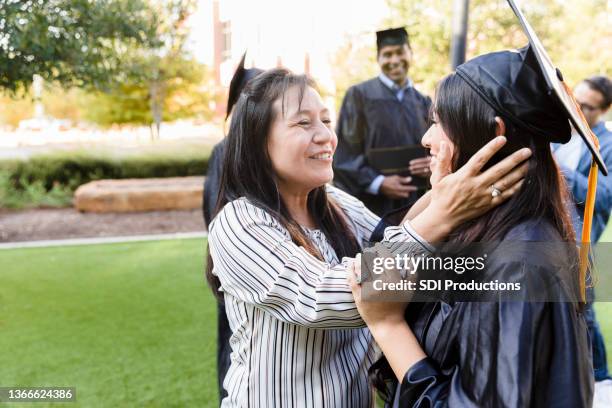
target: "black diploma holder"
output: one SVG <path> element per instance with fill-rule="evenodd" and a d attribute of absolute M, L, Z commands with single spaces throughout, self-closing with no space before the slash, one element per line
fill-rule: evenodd
<path fill-rule="evenodd" d="M 386 147 L 370 149 L 365 153 L 370 166 L 378 171 L 384 176 L 397 175 L 404 177 L 411 176 L 412 180 L 411 184 L 415 185 L 420 190 L 427 190 L 429 187 L 429 177 L 413 176 L 409 170 L 409 164 L 411 160 L 428 156 L 428 150 L 420 145 L 407 145 L 395 147 Z"/>

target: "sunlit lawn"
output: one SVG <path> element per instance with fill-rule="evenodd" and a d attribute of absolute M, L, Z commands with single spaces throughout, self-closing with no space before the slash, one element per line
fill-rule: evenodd
<path fill-rule="evenodd" d="M 215 368 L 215 302 L 203 280 L 204 239 L 182 240 L 53 248 L 0 250 L 0 386 L 74 386 L 77 390 L 77 403 L 50 405 L 54 407 L 184 407 L 188 406 L 209 407 L 217 406 L 217 390 Z M 610 355 L 612 355 L 612 303 L 598 303 L 596 307 Z M 18 407 L 41 407 L 45 404 L 19 403 Z M 605 232 L 605 240 L 612 241 L 612 227 Z"/>
<path fill-rule="evenodd" d="M 204 245 L 201 239 L 35 249 L 0 250 L 0 386 L 76 386 L 77 403 L 51 405 L 71 407 L 211 407 L 217 405 L 215 363 L 215 302 L 203 280 Z M 18 407 L 44 405 L 19 403 Z"/>

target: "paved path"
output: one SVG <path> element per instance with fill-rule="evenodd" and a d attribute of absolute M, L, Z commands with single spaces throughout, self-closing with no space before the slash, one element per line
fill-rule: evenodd
<path fill-rule="evenodd" d="M 5 249 L 30 248 L 84 245 L 105 244 L 116 243 L 133 242 L 154 241 L 163 240 L 186 239 L 203 238 L 207 237 L 208 233 L 204 231 L 202 232 L 190 232 L 184 233 L 162 234 L 140 235 L 130 236 L 108 237 L 87 238 L 54 240 L 45 240 L 24 242 L 0 243 L 0 250 Z"/>

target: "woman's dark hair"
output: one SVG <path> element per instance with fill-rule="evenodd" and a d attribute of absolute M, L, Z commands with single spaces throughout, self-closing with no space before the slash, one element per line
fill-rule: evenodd
<path fill-rule="evenodd" d="M 495 116 L 500 116 L 505 122 L 507 142 L 503 149 L 488 162 L 485 169 L 494 165 L 512 153 L 524 147 L 529 147 L 533 153 L 528 162 L 529 168 L 523 184 L 519 192 L 502 204 L 483 215 L 460 226 L 449 236 L 448 241 L 457 243 L 490 242 L 502 240 L 511 228 L 527 220 L 546 220 L 554 226 L 564 241 L 575 242 L 575 234 L 571 221 L 568 204 L 569 200 L 566 185 L 553 157 L 548 141 L 540 141 L 522 129 L 518 129 L 508 120 L 497 114 L 465 81 L 455 74 L 450 74 L 439 83 L 432 111 L 444 131 L 454 145 L 452 164 L 453 172 L 463 166 L 479 149 L 496 136 L 496 127 Z M 383 358 L 375 363 L 370 370 L 371 379 L 385 401 L 391 401 L 395 376 L 387 361 Z"/>
<path fill-rule="evenodd" d="M 507 142 L 503 149 L 488 162 L 485 169 L 494 165 L 521 148 L 528 147 L 534 152 L 528 162 L 529 168 L 522 187 L 518 192 L 504 203 L 478 218 L 467 222 L 454 231 L 449 241 L 468 243 L 483 241 L 494 241 L 502 239 L 511 228 L 528 219 L 546 220 L 554 226 L 564 241 L 575 242 L 575 234 L 571 221 L 568 203 L 569 197 L 564 179 L 558 168 L 551 151 L 549 142 L 516 127 L 507 119 L 497 114 L 465 81 L 455 74 L 450 74 L 440 82 L 433 110 L 443 129 L 455 146 L 455 150 L 452 165 L 453 171 L 461 167 L 481 148 L 496 136 L 496 127 L 495 116 L 499 116 L 504 120 Z"/>
<path fill-rule="evenodd" d="M 305 248 L 309 253 L 321 260 L 322 256 L 307 236 L 302 228 L 291 216 L 279 192 L 267 147 L 270 128 L 277 115 L 284 115 L 286 106 L 285 94 L 290 88 L 298 87 L 300 104 L 307 86 L 317 89 L 314 81 L 305 75 L 296 75 L 285 69 L 273 69 L 262 73 L 250 81 L 241 94 L 234 108 L 230 125 L 220 181 L 220 188 L 215 215 L 226 203 L 244 196 L 253 204 L 263 209 L 287 229 L 294 243 Z M 307 203 L 309 211 L 340 259 L 345 256 L 353 257 L 360 251 L 360 247 L 353 233 L 349 228 L 342 212 L 336 203 L 327 196 L 325 186 L 320 186 L 309 193 Z M 222 294 L 219 290 L 220 283 L 218 277 L 212 274 L 213 264 L 209 246 L 206 276 L 210 286 L 217 297 L 222 299 Z M 280 113 L 273 107 L 276 100 L 281 100 Z"/>

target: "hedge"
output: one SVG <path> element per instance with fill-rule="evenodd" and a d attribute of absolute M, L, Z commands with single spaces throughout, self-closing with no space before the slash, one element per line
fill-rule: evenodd
<path fill-rule="evenodd" d="M 27 185 L 40 182 L 49 191 L 55 186 L 62 186 L 73 191 L 79 186 L 93 180 L 106 179 L 169 177 L 204 175 L 207 169 L 208 156 L 197 156 L 167 157 L 158 155 L 140 156 L 129 156 L 117 158 L 70 154 L 72 155 L 60 154 L 41 156 L 35 156 L 27 160 L 10 160 L 0 161 L 0 171 L 8 176 L 11 183 L 17 189 L 26 187 Z"/>

